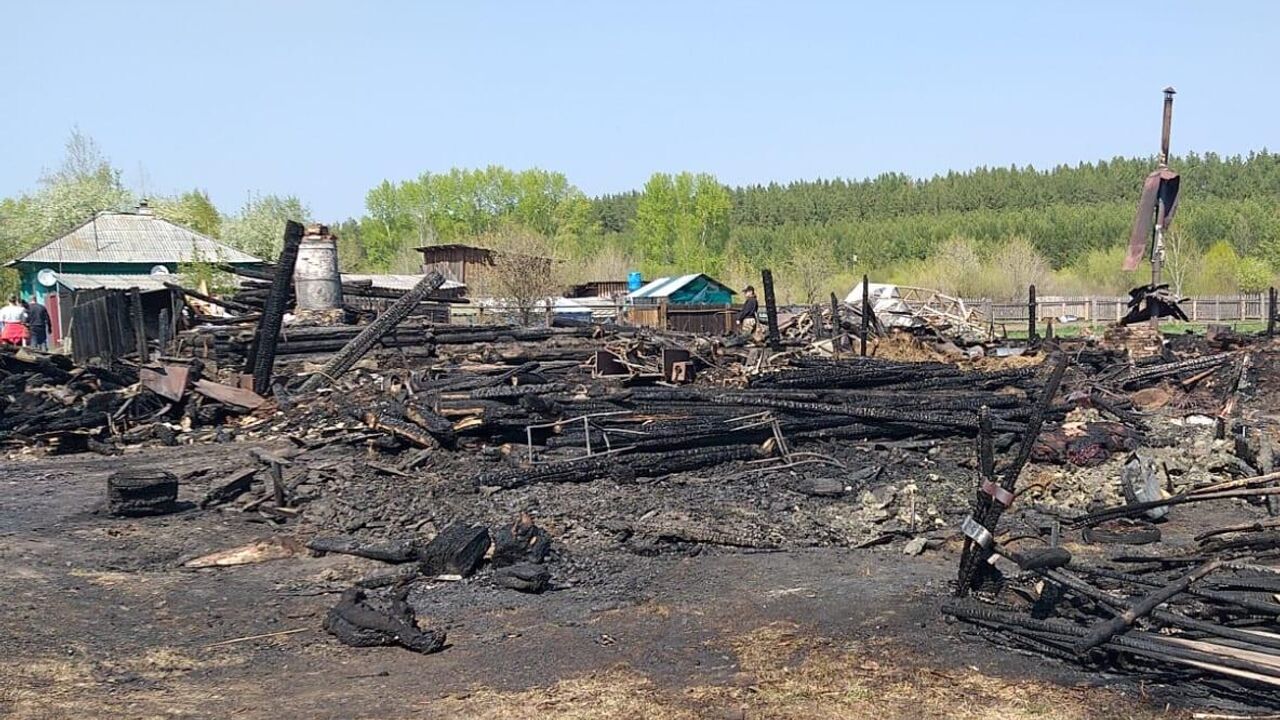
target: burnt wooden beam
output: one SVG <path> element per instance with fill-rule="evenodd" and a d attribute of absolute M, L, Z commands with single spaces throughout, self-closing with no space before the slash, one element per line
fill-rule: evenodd
<path fill-rule="evenodd" d="M 259 395 L 266 396 L 269 391 L 279 337 L 288 298 L 292 286 L 294 269 L 305 227 L 291 220 L 286 222 L 282 249 L 271 286 L 257 330 L 252 357 L 253 391 Z"/>
<path fill-rule="evenodd" d="M 871 311 L 870 306 L 869 283 L 868 275 L 864 274 L 863 278 L 862 287 L 861 328 L 860 351 L 860 355 L 864 357 L 867 355 L 867 340 L 870 329 L 870 321 Z"/>
<path fill-rule="evenodd" d="M 313 391 L 329 385 L 343 375 L 357 362 L 385 335 L 392 331 L 424 297 L 437 289 L 445 282 L 441 273 L 433 271 L 422 278 L 414 288 L 407 292 L 354 338 L 319 371 L 312 374 L 300 387 L 301 392 Z"/>
<path fill-rule="evenodd" d="M 141 297 L 141 292 L 139 288 L 135 287 L 130 289 L 129 294 L 131 323 L 133 328 L 139 362 L 143 364 L 149 363 L 149 349 L 146 334 L 145 321 Z"/>
<path fill-rule="evenodd" d="M 256 312 L 256 307 L 231 300 L 216 298 L 182 286 L 176 283 L 170 282 L 164 282 L 165 287 L 178 292 L 188 297 L 204 302 L 221 307 L 225 309 L 240 313 L 245 313 Z"/>
<path fill-rule="evenodd" d="M 1029 313 L 1028 328 L 1028 343 L 1031 343 L 1037 339 L 1037 319 L 1038 309 L 1036 289 L 1036 285 L 1030 284 L 1028 291 L 1028 309 Z"/>
<path fill-rule="evenodd" d="M 781 342 L 778 324 L 777 307 L 772 274 L 771 270 L 765 268 L 762 272 L 762 282 L 766 311 L 766 316 L 768 331 L 768 345 L 775 350 L 781 350 Z"/>

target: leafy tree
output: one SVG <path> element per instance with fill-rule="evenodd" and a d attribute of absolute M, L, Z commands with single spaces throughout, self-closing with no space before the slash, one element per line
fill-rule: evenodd
<path fill-rule="evenodd" d="M 833 243 L 819 232 L 807 228 L 802 230 L 792 230 L 787 246 L 789 255 L 782 269 L 782 279 L 789 299 L 809 305 L 819 302 L 834 288 L 832 284 L 838 268 L 833 252 Z"/>
<path fill-rule="evenodd" d="M 729 235 L 729 217 L 732 201 L 727 189 L 710 174 L 693 174 L 685 172 L 675 175 L 656 173 L 651 177 L 638 201 L 635 227 L 647 271 L 656 274 L 666 270 L 681 271 L 695 270 L 715 275 L 722 269 L 724 251 Z"/>
<path fill-rule="evenodd" d="M 158 197 L 150 200 L 150 204 L 157 215 L 177 224 L 181 225 L 213 238 L 219 238 L 222 221 L 221 215 L 208 196 L 207 191 L 195 189 L 174 197 Z"/>
<path fill-rule="evenodd" d="M 1211 246 L 1204 255 L 1200 271 L 1191 279 L 1194 292 L 1201 294 L 1223 294 L 1236 292 L 1238 288 L 1239 257 L 1229 242 L 1221 240 Z"/>
<path fill-rule="evenodd" d="M 38 244 L 52 240 L 91 218 L 95 213 L 106 210 L 122 210 L 132 205 L 134 199 L 121 182 L 120 172 L 114 168 L 91 137 L 74 127 L 67 141 L 63 160 L 58 169 L 42 175 L 35 193 L 0 202 L 0 252 L 7 258 L 17 257 Z M 12 293 L 17 288 L 17 275 L 6 269 L 0 276 L 0 292 Z"/>
<path fill-rule="evenodd" d="M 1015 236 L 1010 238 L 1000 246 L 992 256 L 989 267 L 985 269 L 984 276 L 998 283 L 998 288 L 991 292 L 991 297 L 1010 298 L 1025 297 L 1030 285 L 1037 285 L 1042 291 L 1053 270 L 1035 247 L 1023 236 Z"/>
<path fill-rule="evenodd" d="M 366 195 L 366 214 L 362 232 L 369 268 L 383 270 L 409 263 L 416 247 L 439 242 L 454 242 L 488 232 L 511 222 L 570 246 L 593 229 L 590 202 L 560 173 L 534 169 L 515 172 L 499 166 L 481 169 L 453 169 L 445 173 L 423 173 L 414 179 L 399 182 L 383 181 Z"/>
<path fill-rule="evenodd" d="M 282 248 L 284 227 L 287 220 L 306 223 L 311 221 L 310 211 L 296 196 L 251 195 L 238 214 L 226 218 L 223 224 L 223 239 L 238 249 L 263 260 L 274 261 L 279 255 Z"/>
<path fill-rule="evenodd" d="M 522 325 L 530 325 L 534 311 L 541 307 L 546 308 L 552 298 L 561 294 L 564 287 L 564 265 L 555 257 L 553 241 L 531 229 L 510 222 L 494 230 L 472 238 L 470 244 L 493 250 L 492 264 L 479 270 L 475 281 L 469 280 L 479 294 L 508 300 L 514 303 Z"/>
<path fill-rule="evenodd" d="M 1263 260 L 1252 257 L 1247 257 L 1240 259 L 1236 269 L 1236 283 L 1240 292 L 1251 293 L 1263 292 L 1268 289 L 1274 281 L 1274 274 L 1269 265 Z"/>
<path fill-rule="evenodd" d="M 1201 266 L 1202 255 L 1191 234 L 1176 224 L 1164 235 L 1165 258 L 1162 267 L 1162 272 L 1175 294 L 1181 295 L 1186 287 L 1189 279 Z"/>

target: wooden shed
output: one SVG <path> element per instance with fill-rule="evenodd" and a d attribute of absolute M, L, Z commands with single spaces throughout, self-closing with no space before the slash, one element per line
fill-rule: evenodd
<path fill-rule="evenodd" d="M 657 278 L 626 296 L 625 319 L 633 325 L 707 334 L 722 334 L 731 332 L 733 327 L 731 306 L 735 292 L 726 285 L 703 273 Z"/>
<path fill-rule="evenodd" d="M 446 244 L 420 247 L 416 249 L 423 255 L 422 270 L 424 274 L 433 271 L 437 271 L 448 280 L 466 284 L 469 269 L 478 266 L 492 266 L 494 253 L 490 249 L 460 244 Z"/>

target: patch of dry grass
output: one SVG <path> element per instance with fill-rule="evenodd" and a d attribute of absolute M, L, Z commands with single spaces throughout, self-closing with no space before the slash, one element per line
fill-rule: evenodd
<path fill-rule="evenodd" d="M 602 673 L 562 681 L 552 686 L 508 693 L 482 689 L 463 697 L 447 698 L 431 705 L 443 717 L 490 719 L 527 716 L 565 720 L 605 720 L 715 718 L 790 720 L 829 718 L 840 720 L 908 720 L 964 718 L 975 720 L 1029 720 L 1043 718 L 1078 720 L 1100 717 L 1134 720 L 1177 717 L 1154 709 L 1135 708 L 1131 702 L 1104 691 L 1062 687 L 1033 681 L 1009 681 L 970 671 L 943 671 L 895 661 L 889 648 L 840 648 L 823 638 L 804 633 L 795 625 L 780 623 L 762 627 L 728 643 L 737 657 L 743 681 L 735 684 L 697 686 L 681 689 L 662 687 L 624 665 Z"/>
<path fill-rule="evenodd" d="M 228 667 L 243 664 L 245 658 L 228 653 L 211 654 L 208 658 L 198 659 L 175 648 L 154 647 L 135 655 L 99 662 L 91 661 L 82 652 L 68 658 L 10 659 L 0 663 L 0 717 L 18 720 L 61 718 L 159 718 L 188 717 L 198 707 L 200 699 L 209 695 L 205 690 L 176 683 L 195 670 Z M 111 684 L 109 678 L 127 676 L 159 684 L 142 689 Z"/>

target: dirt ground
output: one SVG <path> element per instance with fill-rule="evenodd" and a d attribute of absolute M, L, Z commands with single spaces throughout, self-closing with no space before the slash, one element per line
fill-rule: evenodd
<path fill-rule="evenodd" d="M 0 715 L 16 718 L 401 718 L 534 716 L 556 718 L 998 718 L 1181 717 L 1148 700 L 1142 689 L 968 640 L 937 611 L 955 567 L 958 549 L 948 546 L 909 558 L 896 547 L 865 549 L 816 548 L 783 552 L 706 551 L 692 556 L 609 555 L 610 582 L 568 576 L 555 591 L 538 596 L 465 587 L 468 581 L 427 585 L 412 600 L 425 621 L 448 632 L 450 648 L 426 657 L 395 648 L 356 649 L 340 645 L 320 627 L 344 582 L 380 566 L 356 557 L 307 555 L 222 569 L 183 570 L 183 560 L 292 531 L 248 521 L 245 513 L 189 510 L 160 518 L 123 519 L 97 514 L 107 475 L 121 459 L 75 456 L 0 463 L 0 699 Z M 208 445 L 140 450 L 126 457 L 131 466 L 162 465 L 178 474 L 225 463 L 231 448 Z M 184 486 L 179 499 L 194 501 L 203 489 Z"/>

